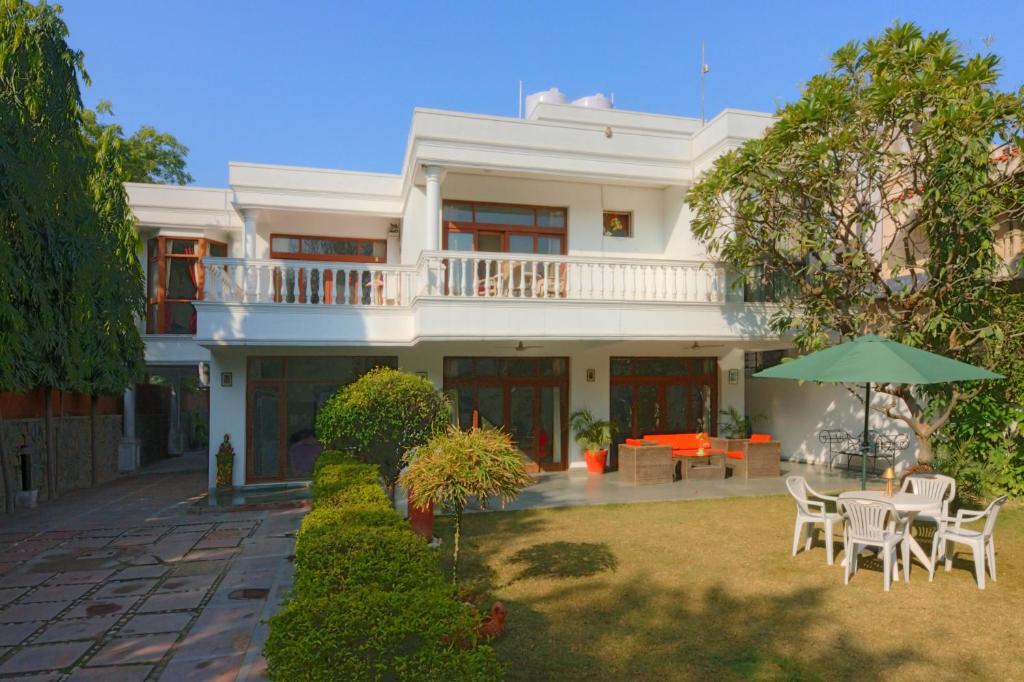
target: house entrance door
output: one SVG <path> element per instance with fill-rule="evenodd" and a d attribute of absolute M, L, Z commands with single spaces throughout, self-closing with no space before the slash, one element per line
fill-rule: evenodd
<path fill-rule="evenodd" d="M 255 482 L 310 478 L 317 458 L 322 448 L 315 436 L 316 417 L 327 400 L 341 388 L 355 380 L 371 369 L 378 366 L 397 367 L 397 358 L 372 356 L 361 357 L 339 356 L 335 357 L 258 357 L 249 359 L 247 385 L 247 415 L 246 482 Z"/>
<path fill-rule="evenodd" d="M 717 382 L 717 360 L 713 358 L 614 358 L 610 359 L 610 418 L 618 428 L 611 454 L 613 466 L 617 467 L 617 445 L 627 438 L 639 438 L 645 435 L 659 433 L 690 433 L 705 432 L 715 436 L 717 432 L 718 389 Z"/>
<path fill-rule="evenodd" d="M 453 417 L 458 427 L 468 429 L 474 425 L 500 427 L 507 431 L 518 448 L 543 470 L 564 470 L 568 464 L 567 450 L 568 438 L 567 414 L 568 410 L 568 358 L 505 358 L 484 357 L 480 358 L 444 358 L 444 388 L 455 409 Z"/>

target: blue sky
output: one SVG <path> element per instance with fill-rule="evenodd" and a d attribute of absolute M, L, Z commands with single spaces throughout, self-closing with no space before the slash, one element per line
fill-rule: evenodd
<path fill-rule="evenodd" d="M 705 39 L 710 67 L 706 99 L 709 116 L 725 107 L 768 110 L 797 96 L 800 82 L 827 68 L 827 56 L 845 41 L 873 36 L 895 19 L 912 20 L 929 29 L 948 29 L 971 51 L 985 50 L 985 40 L 1002 59 L 1003 87 L 1016 88 L 1024 81 L 1024 42 L 1014 36 L 1024 22 L 1024 3 L 969 1 L 870 2 L 866 1 L 652 2 L 556 1 L 478 2 L 338 2 L 239 0 L 176 0 L 164 2 L 129 0 L 64 0 L 71 45 L 84 51 L 93 85 L 85 91 L 86 104 L 111 99 L 118 121 L 130 131 L 145 122 L 172 133 L 190 147 L 189 168 L 198 185 L 225 186 L 229 160 L 387 172 L 399 171 L 413 107 L 420 106 L 515 116 L 519 79 L 527 93 L 556 86 L 573 98 L 596 92 L 613 93 L 619 109 L 699 116 L 700 41 Z"/>

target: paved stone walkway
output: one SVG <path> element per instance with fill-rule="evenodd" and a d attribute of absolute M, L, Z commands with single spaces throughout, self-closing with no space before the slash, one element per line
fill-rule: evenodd
<path fill-rule="evenodd" d="M 71 493 L 53 503 L 0 518 L 0 679 L 63 680 L 263 680 L 264 662 L 260 653 L 267 634 L 266 621 L 291 583 L 294 534 L 305 509 L 298 507 L 230 511 L 209 509 L 196 504 L 202 500 L 207 477 L 200 471 L 144 474 L 122 479 L 96 489 Z"/>

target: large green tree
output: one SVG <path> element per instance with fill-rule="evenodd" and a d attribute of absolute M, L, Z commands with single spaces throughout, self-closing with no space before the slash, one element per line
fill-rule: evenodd
<path fill-rule="evenodd" d="M 770 324 L 806 352 L 868 331 L 1006 373 L 1004 352 L 1016 332 L 1015 303 L 1002 281 L 1006 267 L 993 246 L 993 229 L 1003 220 L 1019 219 L 1024 211 L 1024 174 L 1017 173 L 1024 102 L 1021 91 L 1007 92 L 998 89 L 998 58 L 990 54 L 965 55 L 946 31 L 924 35 L 915 24 L 897 23 L 872 40 L 846 44 L 833 54 L 831 70 L 808 80 L 800 99 L 783 107 L 765 135 L 723 155 L 689 192 L 694 235 L 738 272 L 738 284 L 767 293 L 776 306 Z M 878 390 L 892 397 L 887 413 L 906 422 L 918 437 L 921 461 L 931 461 L 932 436 L 969 395 L 992 387 L 955 385 L 925 393 L 912 385 L 879 385 Z"/>
<path fill-rule="evenodd" d="M 81 53 L 68 46 L 68 31 L 58 7 L 15 0 L 0 0 L 0 390 L 45 389 L 47 489 L 51 499 L 58 493 L 58 471 L 50 388 L 91 394 L 94 417 L 97 394 L 118 393 L 142 376 L 143 346 L 136 323 L 144 313 L 144 287 L 138 235 L 123 182 L 190 182 L 185 163 L 187 148 L 170 135 L 145 126 L 127 137 L 120 126 L 99 120 L 112 112 L 108 103 L 102 101 L 94 112 L 83 108 L 79 83 L 89 83 Z M 0 451 L 8 504 L 13 483 L 7 457 Z M 94 483 L 97 476 L 95 418 L 92 438 Z"/>
<path fill-rule="evenodd" d="M 0 239 L 7 254 L 0 260 L 4 315 L 0 389 L 17 390 L 40 386 L 46 389 L 47 488 L 51 497 L 57 494 L 57 472 L 49 388 L 76 390 L 83 386 L 77 324 L 84 314 L 82 297 L 75 295 L 81 272 L 91 252 L 91 238 L 97 222 L 90 197 L 91 158 L 82 135 L 79 81 L 88 82 L 81 53 L 67 46 L 67 29 L 56 8 L 45 4 L 33 5 L 17 0 L 0 0 Z"/>

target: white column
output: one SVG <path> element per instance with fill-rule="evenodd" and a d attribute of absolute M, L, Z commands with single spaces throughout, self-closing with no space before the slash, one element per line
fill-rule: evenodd
<path fill-rule="evenodd" d="M 424 167 L 426 182 L 426 237 L 424 243 L 424 249 L 430 251 L 440 250 L 441 238 L 441 187 L 442 167 L 428 165 Z"/>
<path fill-rule="evenodd" d="M 249 259 L 256 258 L 255 254 L 256 246 L 255 241 L 256 237 L 255 233 L 256 227 L 255 214 L 251 211 L 245 211 L 243 215 L 243 257 Z"/>
<path fill-rule="evenodd" d="M 122 438 L 119 445 L 118 456 L 119 472 L 126 473 L 136 471 L 140 465 L 140 444 L 136 436 L 135 418 L 136 414 L 136 393 L 134 384 L 124 391 L 123 428 Z"/>

